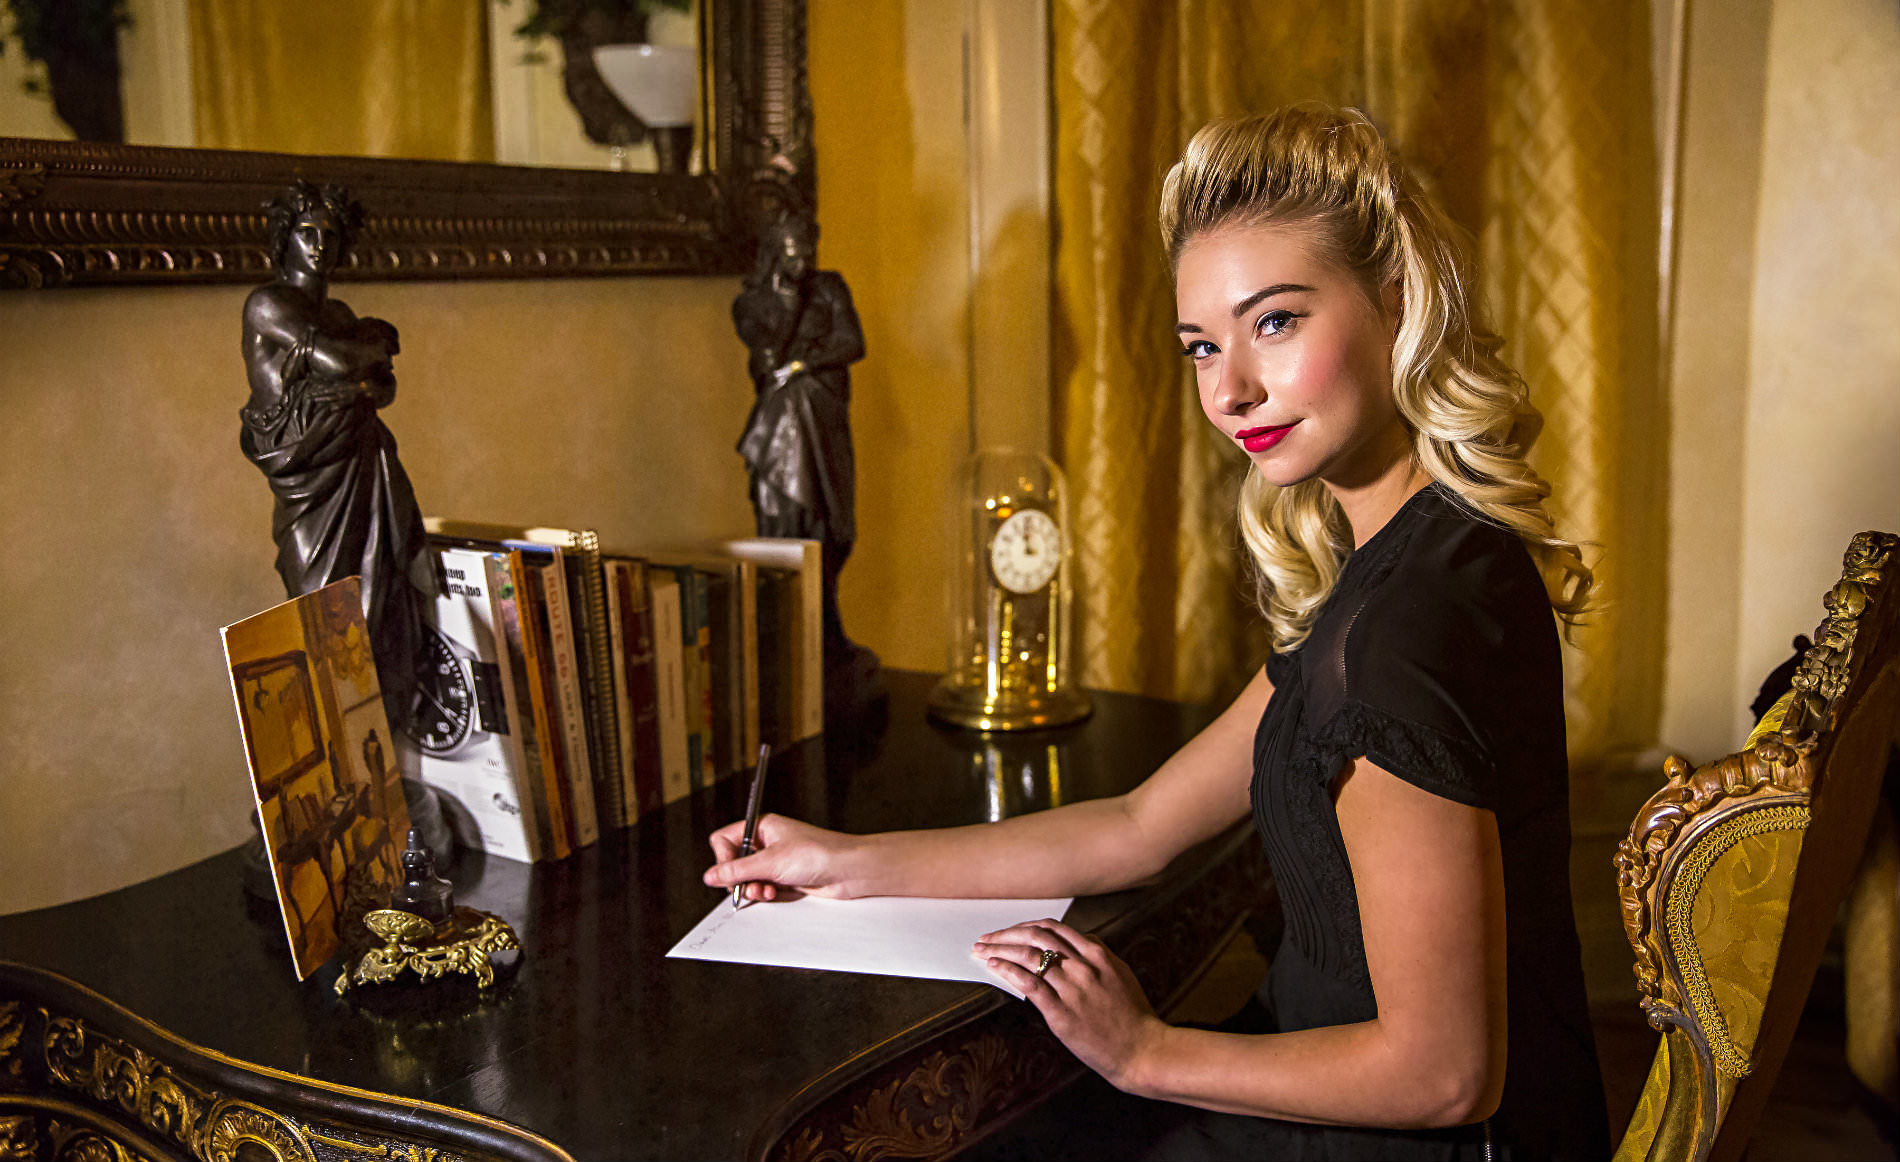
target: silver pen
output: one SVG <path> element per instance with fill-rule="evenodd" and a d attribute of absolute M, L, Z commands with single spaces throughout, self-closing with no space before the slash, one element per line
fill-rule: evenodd
<path fill-rule="evenodd" d="M 760 815 L 763 789 L 771 748 L 769 744 L 761 744 L 758 761 L 750 792 L 742 841 L 737 857 L 742 858 L 753 853 L 757 826 Z M 732 900 L 735 910 L 744 907 L 748 901 L 742 900 L 743 882 L 732 887 Z"/>

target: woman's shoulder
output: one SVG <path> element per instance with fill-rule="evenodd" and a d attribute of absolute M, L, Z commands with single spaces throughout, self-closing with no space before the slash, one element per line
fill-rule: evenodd
<path fill-rule="evenodd" d="M 1358 620 L 1400 621 L 1426 631 L 1437 625 L 1467 642 L 1474 631 L 1486 639 L 1502 631 L 1520 631 L 1530 624 L 1551 622 L 1551 608 L 1543 580 L 1525 542 L 1518 534 L 1474 510 L 1443 485 L 1433 483 L 1395 519 L 1407 524 L 1375 584 L 1369 587 Z"/>
<path fill-rule="evenodd" d="M 1350 611 L 1351 623 L 1339 644 L 1344 697 L 1415 708 L 1420 702 L 1449 703 L 1440 710 L 1462 720 L 1482 715 L 1479 704 L 1491 702 L 1499 688 L 1528 681 L 1544 685 L 1539 676 L 1562 668 L 1555 621 L 1543 579 L 1520 536 L 1476 513 L 1437 484 L 1430 495 L 1402 513 L 1409 526 L 1378 579 Z"/>

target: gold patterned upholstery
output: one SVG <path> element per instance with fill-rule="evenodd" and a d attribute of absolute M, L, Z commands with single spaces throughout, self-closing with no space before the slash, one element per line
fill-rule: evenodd
<path fill-rule="evenodd" d="M 1862 532 L 1845 553 L 1843 578 L 1824 598 L 1827 614 L 1794 679 L 1794 688 L 1758 724 L 1743 751 L 1698 768 L 1675 756 L 1665 762 L 1666 784 L 1643 806 L 1616 857 L 1621 905 L 1645 1014 L 1664 1037 L 1617 1156 L 1618 1162 L 1736 1158 L 1771 1087 L 1802 1007 L 1820 954 L 1865 842 L 1887 755 L 1900 727 L 1900 598 L 1895 592 L 1895 536 Z"/>

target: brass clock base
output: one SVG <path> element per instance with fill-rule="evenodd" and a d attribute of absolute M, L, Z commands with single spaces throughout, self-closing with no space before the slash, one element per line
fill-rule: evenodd
<path fill-rule="evenodd" d="M 931 716 L 949 724 L 978 731 L 1011 731 L 1053 728 L 1083 719 L 1091 713 L 1092 705 L 1087 695 L 1078 689 L 1030 690 L 1007 688 L 993 692 L 981 680 L 964 684 L 951 675 L 940 681 L 929 698 L 928 711 Z"/>

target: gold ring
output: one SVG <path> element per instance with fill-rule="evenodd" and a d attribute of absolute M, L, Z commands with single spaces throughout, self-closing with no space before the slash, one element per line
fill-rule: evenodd
<path fill-rule="evenodd" d="M 1048 969 L 1062 959 L 1062 953 L 1052 949 L 1041 949 L 1039 963 L 1034 975 L 1039 979 L 1043 978 Z"/>

